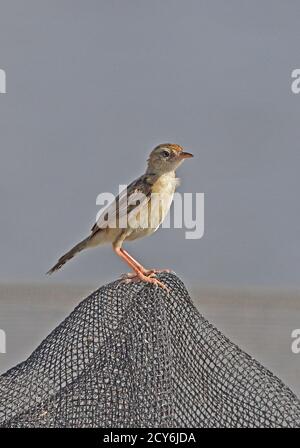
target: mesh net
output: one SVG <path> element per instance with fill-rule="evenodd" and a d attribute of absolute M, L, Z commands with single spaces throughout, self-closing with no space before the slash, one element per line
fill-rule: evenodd
<path fill-rule="evenodd" d="M 118 281 L 102 287 L 81 302 L 69 316 L 44 340 L 28 359 L 0 377 L 0 427 L 7 427 L 153 427 L 300 427 L 300 401 L 278 378 L 230 341 L 201 315 L 194 306 L 182 282 L 173 274 L 163 274 L 159 276 L 170 290 L 168 296 L 164 290 L 140 283 L 126 285 Z"/>

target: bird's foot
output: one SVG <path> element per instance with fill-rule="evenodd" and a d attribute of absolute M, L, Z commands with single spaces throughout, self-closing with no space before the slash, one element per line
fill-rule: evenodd
<path fill-rule="evenodd" d="M 169 269 L 146 269 L 144 268 L 140 270 L 142 273 L 144 275 L 148 277 L 154 277 L 159 273 L 169 273 L 172 271 Z M 130 279 L 132 279 L 138 276 L 136 272 L 131 272 L 123 274 L 122 273 L 121 279 L 125 280 Z"/>
<path fill-rule="evenodd" d="M 148 276 L 154 274 L 154 275 L 158 273 L 170 273 L 171 271 L 171 269 L 145 269 L 142 271 L 144 275 Z"/>
<path fill-rule="evenodd" d="M 134 272 L 128 272 L 130 273 L 125 273 L 121 275 L 120 279 L 126 283 L 128 283 L 132 280 L 137 279 L 138 281 L 138 277 L 136 273 Z"/>
<path fill-rule="evenodd" d="M 143 271 L 132 272 L 125 274 L 123 274 L 122 279 L 123 282 L 127 284 L 141 281 L 147 283 L 151 283 L 161 287 L 169 292 L 169 290 L 166 285 L 165 285 L 160 281 L 156 278 L 156 273 L 160 272 L 157 270 L 144 270 L 147 272 L 147 276 Z M 159 271 L 161 272 L 165 272 L 167 271 Z"/>

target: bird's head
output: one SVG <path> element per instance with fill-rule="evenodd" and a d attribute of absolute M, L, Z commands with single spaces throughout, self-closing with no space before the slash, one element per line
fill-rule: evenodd
<path fill-rule="evenodd" d="M 163 174 L 169 172 L 175 171 L 184 160 L 184 159 L 193 157 L 192 153 L 185 152 L 182 147 L 176 144 L 167 143 L 159 145 L 152 150 L 148 159 L 148 167 L 147 171 L 156 174 Z"/>

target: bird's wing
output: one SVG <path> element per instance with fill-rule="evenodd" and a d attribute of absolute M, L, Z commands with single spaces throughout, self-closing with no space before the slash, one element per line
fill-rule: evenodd
<path fill-rule="evenodd" d="M 134 181 L 117 196 L 114 201 L 107 206 L 103 211 L 92 228 L 91 231 L 93 235 L 107 227 L 114 227 L 122 218 L 126 218 L 130 214 L 137 214 L 144 205 L 150 200 L 151 192 L 151 188 L 154 182 L 153 175 L 143 175 Z"/>

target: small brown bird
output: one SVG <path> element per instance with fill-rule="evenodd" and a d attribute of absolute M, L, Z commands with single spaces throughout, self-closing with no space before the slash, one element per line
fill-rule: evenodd
<path fill-rule="evenodd" d="M 107 243 L 111 243 L 114 251 L 132 268 L 133 272 L 125 275 L 124 280 L 128 282 L 139 280 L 158 285 L 165 289 L 165 285 L 156 278 L 156 273 L 169 270 L 146 269 L 131 256 L 122 246 L 125 241 L 131 241 L 151 234 L 155 232 L 168 213 L 178 181 L 175 176 L 175 171 L 186 158 L 194 157 L 191 153 L 185 152 L 182 147 L 176 144 L 164 143 L 154 148 L 150 154 L 146 171 L 143 175 L 129 185 L 102 213 L 93 227 L 89 236 L 80 242 L 64 255 L 59 260 L 46 274 L 50 274 L 59 269 L 76 254 L 84 249 Z"/>

